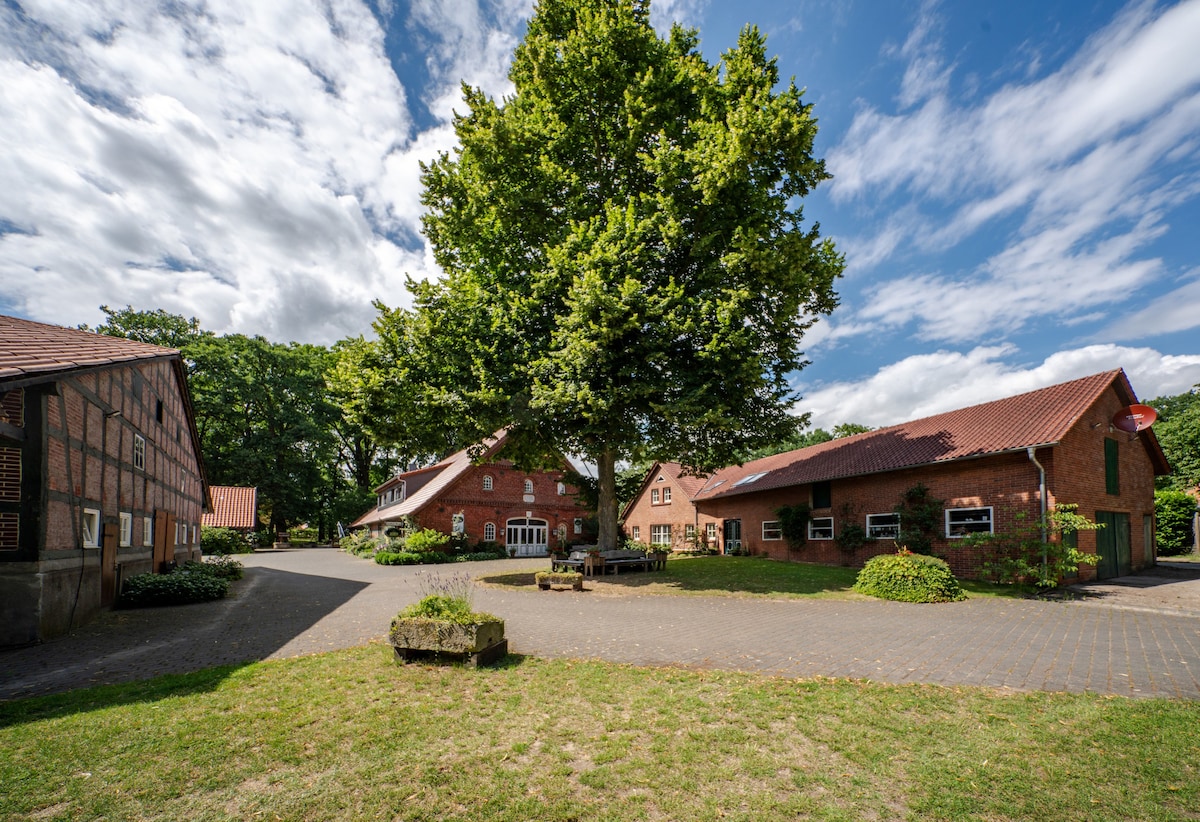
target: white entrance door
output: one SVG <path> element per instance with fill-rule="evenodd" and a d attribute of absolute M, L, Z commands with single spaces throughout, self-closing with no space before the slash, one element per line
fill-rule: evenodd
<path fill-rule="evenodd" d="M 515 549 L 517 556 L 540 556 L 548 553 L 548 525 L 545 520 L 533 519 L 511 519 L 507 521 L 506 545 L 510 550 Z"/>

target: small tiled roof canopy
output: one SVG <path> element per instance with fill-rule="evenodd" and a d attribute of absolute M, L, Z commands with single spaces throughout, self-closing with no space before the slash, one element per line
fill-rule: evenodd
<path fill-rule="evenodd" d="M 257 527 L 257 491 L 256 487 L 211 486 L 209 490 L 213 511 L 202 514 L 202 526 L 207 527 L 221 527 L 237 529 L 253 529 Z"/>
<path fill-rule="evenodd" d="M 743 465 L 724 468 L 712 475 L 694 499 L 704 500 L 797 485 L 884 472 L 1057 444 L 1111 385 L 1126 404 L 1137 400 L 1122 370 L 1118 369 L 1014 396 L 751 461 Z M 1153 432 L 1145 432 L 1143 440 L 1159 475 L 1170 471 Z"/>
<path fill-rule="evenodd" d="M 142 342 L 0 315 L 0 384 L 41 382 L 59 373 L 138 360 L 178 356 L 178 351 Z"/>

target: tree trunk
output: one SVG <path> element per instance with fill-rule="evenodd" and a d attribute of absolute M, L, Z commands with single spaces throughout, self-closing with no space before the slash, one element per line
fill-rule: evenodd
<path fill-rule="evenodd" d="M 618 536 L 617 526 L 618 518 L 615 472 L 616 455 L 612 450 L 605 450 L 600 456 L 597 463 L 598 475 L 598 550 L 612 550 L 617 548 Z"/>

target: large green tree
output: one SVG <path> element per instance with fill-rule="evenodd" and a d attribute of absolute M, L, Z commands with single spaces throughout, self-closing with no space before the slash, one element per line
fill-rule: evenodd
<path fill-rule="evenodd" d="M 665 40 L 650 25 L 649 3 L 636 0 L 540 0 L 509 71 L 516 93 L 500 102 L 465 87 L 466 110 L 453 120 L 459 146 L 423 168 L 424 229 L 446 279 L 413 285 L 430 381 L 428 398 L 450 422 L 472 438 L 510 424 L 517 457 L 557 450 L 583 455 L 599 467 L 599 543 L 616 543 L 616 462 L 666 457 L 700 470 L 734 462 L 750 449 L 784 438 L 801 424 L 788 410 L 795 397 L 787 377 L 805 364 L 799 346 L 804 331 L 837 304 L 833 286 L 844 261 L 816 225 L 804 226 L 801 201 L 828 174 L 812 153 L 816 124 L 795 83 L 782 84 L 759 30 L 748 26 L 717 66 L 703 59 L 695 32 L 675 27 Z"/>
<path fill-rule="evenodd" d="M 1196 386 L 1192 391 L 1177 395 L 1156 398 L 1148 402 L 1159 414 L 1153 429 L 1172 469 L 1172 474 L 1156 479 L 1156 486 L 1161 489 L 1188 490 L 1200 487 L 1200 386 Z"/>

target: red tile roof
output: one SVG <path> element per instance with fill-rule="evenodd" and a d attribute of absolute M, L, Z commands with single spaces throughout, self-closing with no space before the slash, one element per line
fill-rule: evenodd
<path fill-rule="evenodd" d="M 0 315 L 0 382 L 4 382 L 86 368 L 136 360 L 157 358 L 178 355 L 176 350 L 130 340 Z"/>
<path fill-rule="evenodd" d="M 1006 398 L 751 461 L 743 465 L 724 468 L 714 474 L 694 499 L 703 500 L 802 484 L 870 474 L 1056 444 L 1113 383 L 1126 404 L 1137 400 L 1122 370 L 1115 370 Z"/>
<path fill-rule="evenodd" d="M 211 486 L 209 490 L 213 511 L 202 514 L 202 525 L 206 527 L 222 527 L 240 529 L 253 529 L 257 527 L 257 489 L 253 487 Z"/>

